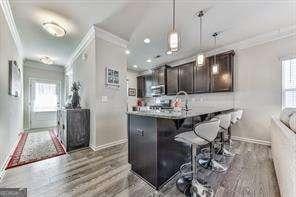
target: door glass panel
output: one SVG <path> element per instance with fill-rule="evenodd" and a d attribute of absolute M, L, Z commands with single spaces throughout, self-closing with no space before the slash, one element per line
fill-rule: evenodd
<path fill-rule="evenodd" d="M 56 84 L 44 83 L 35 83 L 35 91 L 34 110 L 35 112 L 50 111 L 57 111 L 58 106 L 57 105 L 58 101 L 57 88 Z"/>

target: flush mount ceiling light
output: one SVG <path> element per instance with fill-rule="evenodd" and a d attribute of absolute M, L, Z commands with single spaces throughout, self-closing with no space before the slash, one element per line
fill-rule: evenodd
<path fill-rule="evenodd" d="M 41 58 L 40 57 L 40 61 L 45 64 L 50 65 L 54 63 L 54 62 L 50 57 L 46 56 L 45 56 Z"/>
<path fill-rule="evenodd" d="M 200 11 L 197 16 L 200 18 L 200 38 L 199 36 L 200 51 L 196 58 L 196 65 L 199 66 L 199 67 L 204 65 L 205 61 L 205 56 L 202 52 L 202 17 L 204 16 L 204 12 L 202 11 Z"/>
<path fill-rule="evenodd" d="M 177 52 L 179 50 L 180 46 L 180 37 L 175 28 L 175 0 L 173 0 L 173 8 L 172 12 L 173 14 L 172 18 L 173 18 L 172 26 L 172 30 L 169 34 L 168 39 L 168 43 L 169 51 L 173 52 Z"/>
<path fill-rule="evenodd" d="M 167 55 L 171 55 L 172 53 L 172 51 L 167 51 L 166 53 Z"/>
<path fill-rule="evenodd" d="M 51 22 L 45 22 L 47 23 L 43 23 L 42 25 L 45 30 L 52 35 L 56 37 L 62 37 L 66 35 L 66 30 L 62 27 L 55 23 Z"/>
<path fill-rule="evenodd" d="M 133 65 L 134 68 L 138 68 L 138 65 Z"/>
<path fill-rule="evenodd" d="M 217 62 L 216 57 L 216 53 L 214 56 L 214 64 L 212 66 L 212 74 L 216 75 L 217 74 L 219 73 L 219 64 Z M 218 32 L 215 32 L 212 36 L 214 37 L 215 48 L 216 50 L 216 41 L 218 34 Z"/>
<path fill-rule="evenodd" d="M 149 44 L 150 43 L 150 39 L 149 38 L 145 38 L 144 41 L 144 43 Z"/>
<path fill-rule="evenodd" d="M 127 50 L 125 52 L 127 55 L 131 53 L 129 52 L 131 51 Z"/>
<path fill-rule="evenodd" d="M 146 62 L 151 63 L 153 61 L 151 59 L 147 59 Z"/>

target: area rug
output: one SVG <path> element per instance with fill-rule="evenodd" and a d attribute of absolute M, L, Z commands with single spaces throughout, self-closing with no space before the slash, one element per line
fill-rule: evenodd
<path fill-rule="evenodd" d="M 55 134 L 53 130 L 49 131 L 33 132 L 28 133 L 26 132 L 21 133 L 21 136 L 19 141 L 10 159 L 6 168 L 7 169 L 23 165 L 34 162 L 39 161 L 50 158 L 65 154 L 65 151 L 62 146 Z"/>

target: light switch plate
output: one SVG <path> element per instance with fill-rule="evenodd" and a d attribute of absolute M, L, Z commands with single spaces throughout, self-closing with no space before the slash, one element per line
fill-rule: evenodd
<path fill-rule="evenodd" d="M 109 102 L 108 101 L 108 97 L 106 96 L 102 96 L 101 98 L 103 103 Z"/>

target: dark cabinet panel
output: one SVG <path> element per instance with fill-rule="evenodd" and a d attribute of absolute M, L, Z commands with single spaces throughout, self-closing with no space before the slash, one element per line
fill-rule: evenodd
<path fill-rule="evenodd" d="M 145 88 L 146 90 L 145 85 L 145 78 L 144 76 L 141 76 L 137 77 L 137 98 L 143 98 L 145 95 Z"/>
<path fill-rule="evenodd" d="M 153 84 L 153 76 L 152 74 L 149 74 L 144 76 L 145 78 L 145 96 L 143 97 L 152 97 L 152 92 L 151 87 Z"/>
<path fill-rule="evenodd" d="M 189 63 L 179 66 L 179 91 L 184 91 L 190 94 L 191 93 L 195 92 L 194 91 L 193 83 L 194 75 L 193 68 L 194 70 L 193 62 Z"/>
<path fill-rule="evenodd" d="M 89 115 L 90 115 L 89 110 L 84 110 L 86 111 L 80 110 L 72 110 L 71 113 L 67 113 L 67 123 L 69 128 L 68 139 L 69 145 L 71 149 L 75 149 L 77 147 L 84 147 L 88 146 L 89 140 L 89 130 L 90 132 L 89 123 L 90 118 Z"/>
<path fill-rule="evenodd" d="M 158 85 L 165 85 L 166 83 L 166 66 L 163 66 L 155 69 L 154 68 L 152 72 L 153 78 L 153 85 L 157 86 Z"/>
<path fill-rule="evenodd" d="M 138 76 L 137 79 L 137 97 L 140 98 L 148 97 L 152 97 L 152 92 L 151 87 L 153 84 L 153 74 L 147 74 L 149 75 Z"/>
<path fill-rule="evenodd" d="M 146 178 L 145 179 L 153 185 L 157 185 L 157 176 L 156 172 L 157 168 L 156 164 L 157 160 L 156 149 L 157 138 L 156 125 L 156 119 L 151 117 L 135 116 L 130 116 L 129 119 L 129 161 L 132 166 L 132 170 L 141 176 Z"/>
<path fill-rule="evenodd" d="M 206 62 L 204 66 L 198 66 L 194 65 L 194 93 L 205 93 L 210 92 L 210 70 L 208 61 L 210 60 L 206 59 Z"/>
<path fill-rule="evenodd" d="M 233 91 L 233 70 L 234 58 L 233 59 L 234 53 L 235 52 L 231 51 L 225 53 L 219 54 L 216 56 L 217 62 L 219 65 L 219 70 L 218 74 L 213 74 L 212 71 L 212 66 L 214 63 L 214 57 L 210 57 L 209 59 L 209 63 L 211 70 L 211 92 L 218 92 Z"/>
<path fill-rule="evenodd" d="M 167 95 L 173 95 L 177 93 L 178 91 L 179 72 L 179 68 L 177 67 L 169 67 L 171 68 L 167 68 Z"/>
<path fill-rule="evenodd" d="M 71 151 L 80 148 L 89 146 L 90 134 L 90 110 L 88 109 L 68 109 L 64 110 L 58 110 L 57 115 L 57 121 L 58 136 L 61 141 L 65 147 L 67 151 Z"/>

